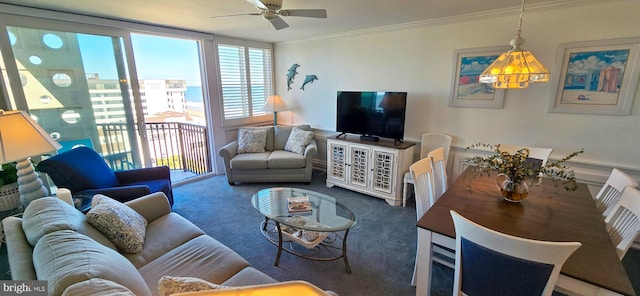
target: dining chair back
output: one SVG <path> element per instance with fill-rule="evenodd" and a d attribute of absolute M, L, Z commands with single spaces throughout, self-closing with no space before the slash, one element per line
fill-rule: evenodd
<path fill-rule="evenodd" d="M 444 156 L 444 148 L 440 147 L 428 153 L 427 157 L 433 162 L 431 162 L 435 183 L 435 200 L 439 199 L 444 193 L 447 189 L 448 185 L 447 181 L 446 162 Z"/>
<path fill-rule="evenodd" d="M 542 161 L 542 165 L 545 165 L 547 162 L 549 157 L 553 150 L 553 148 L 546 148 L 528 147 L 516 145 L 506 144 L 500 144 L 500 150 L 504 152 L 509 152 L 507 153 L 513 154 L 520 150 L 524 148 L 529 148 L 529 154 L 528 158 L 538 159 Z"/>
<path fill-rule="evenodd" d="M 409 169 L 412 178 L 414 182 L 415 193 L 416 197 L 416 211 L 417 219 L 423 216 L 426 211 L 436 202 L 435 189 L 435 182 L 431 159 L 427 157 L 420 160 L 411 165 Z"/>
<path fill-rule="evenodd" d="M 482 226 L 467 219 L 451 209 L 450 213 L 453 219 L 456 235 L 456 254 L 453 295 L 491 295 L 495 296 L 508 295 L 551 295 L 563 264 L 574 251 L 582 245 L 578 242 L 554 242 L 534 240 L 508 235 Z"/>
<path fill-rule="evenodd" d="M 640 232 L 640 190 L 630 186 L 627 186 L 623 191 L 617 204 L 612 207 L 611 211 L 605 220 L 607 230 L 619 256 L 620 260 L 622 260 L 629 248 L 637 237 Z"/>
<path fill-rule="evenodd" d="M 430 158 L 426 157 L 416 162 L 410 166 L 409 171 L 414 182 L 414 186 L 416 199 L 416 221 L 420 219 L 435 202 L 435 184 L 434 175 L 432 167 L 432 162 Z M 413 287 L 416 285 L 416 275 L 418 254 L 416 250 L 416 262 L 414 265 L 414 270 L 411 283 Z"/>
<path fill-rule="evenodd" d="M 636 187 L 639 183 L 622 171 L 614 167 L 613 169 L 604 185 L 599 191 L 595 197 L 596 205 L 601 212 L 604 218 L 608 216 L 612 209 L 617 203 L 620 198 L 623 191 L 627 186 Z"/>
<path fill-rule="evenodd" d="M 446 134 L 438 132 L 429 132 L 425 133 L 421 136 L 420 159 L 426 158 L 429 152 L 435 149 L 442 147 L 443 151 L 444 167 L 446 168 L 449 153 L 452 141 L 452 137 Z M 409 196 L 409 188 L 408 184 L 414 184 L 410 172 L 405 172 L 403 179 L 403 207 L 405 206 Z"/>

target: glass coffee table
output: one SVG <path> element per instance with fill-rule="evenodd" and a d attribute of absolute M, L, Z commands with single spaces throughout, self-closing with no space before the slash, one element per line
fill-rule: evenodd
<path fill-rule="evenodd" d="M 330 261 L 343 258 L 347 273 L 351 273 L 347 257 L 347 238 L 349 231 L 356 223 L 356 217 L 352 211 L 333 197 L 313 191 L 296 188 L 278 187 L 260 190 L 251 197 L 252 204 L 265 218 L 261 225 L 261 231 L 267 240 L 278 247 L 277 255 L 274 265 L 278 267 L 280 259 L 283 250 L 289 253 L 302 258 L 320 261 Z M 289 201 L 293 201 L 292 197 L 301 197 L 308 200 L 306 207 L 300 212 L 296 211 L 297 206 L 292 206 L 290 211 Z"/>

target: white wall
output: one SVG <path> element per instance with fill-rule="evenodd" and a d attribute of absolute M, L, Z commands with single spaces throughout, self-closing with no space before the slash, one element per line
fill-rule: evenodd
<path fill-rule="evenodd" d="M 575 159 L 579 162 L 638 171 L 640 167 L 640 103 L 637 89 L 631 115 L 619 116 L 549 113 L 547 107 L 550 99 L 556 97 L 551 83 L 533 84 L 526 89 L 506 91 L 503 109 L 489 109 L 448 107 L 454 65 L 453 56 L 456 49 L 507 45 L 517 29 L 518 13 L 476 20 L 379 30 L 339 36 L 276 44 L 275 51 L 276 89 L 293 111 L 279 113 L 282 123 L 307 123 L 320 130 L 335 130 L 336 90 L 363 90 L 408 91 L 407 121 L 405 127 L 405 140 L 418 142 L 421 134 L 428 131 L 441 131 L 454 136 L 454 146 L 463 147 L 478 141 L 489 143 L 510 142 L 524 145 L 555 148 L 551 158 L 559 158 L 582 147 L 586 152 Z M 522 36 L 527 40 L 523 48 L 530 50 L 551 70 L 555 70 L 558 45 L 567 42 L 596 40 L 640 36 L 640 2 L 626 0 L 564 8 L 529 9 L 525 12 Z M 299 73 L 292 86 L 293 90 L 287 91 L 286 72 L 293 63 L 300 63 Z M 304 91 L 299 89 L 307 74 L 315 74 L 320 79 L 307 85 Z"/>

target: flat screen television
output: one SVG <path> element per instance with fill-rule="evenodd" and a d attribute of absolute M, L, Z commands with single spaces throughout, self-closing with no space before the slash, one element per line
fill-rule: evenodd
<path fill-rule="evenodd" d="M 361 135 L 361 140 L 377 141 L 379 137 L 387 138 L 402 142 L 404 135 L 404 130 L 407 92 L 352 91 L 337 91 L 337 120 L 336 127 L 337 131 L 341 133 L 339 136 L 348 133 Z"/>

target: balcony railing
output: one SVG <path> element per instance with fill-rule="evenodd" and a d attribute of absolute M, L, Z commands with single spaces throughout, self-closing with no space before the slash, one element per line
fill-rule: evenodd
<path fill-rule="evenodd" d="M 188 123 L 172 122 L 164 123 L 145 123 L 149 153 L 153 166 L 168 165 L 173 171 L 178 169 L 196 174 L 204 174 L 212 171 L 207 139 L 206 127 Z M 114 170 L 133 168 L 132 150 L 127 140 L 128 136 L 125 124 L 98 124 L 98 129 L 102 139 L 104 139 L 103 148 L 105 159 Z"/>

